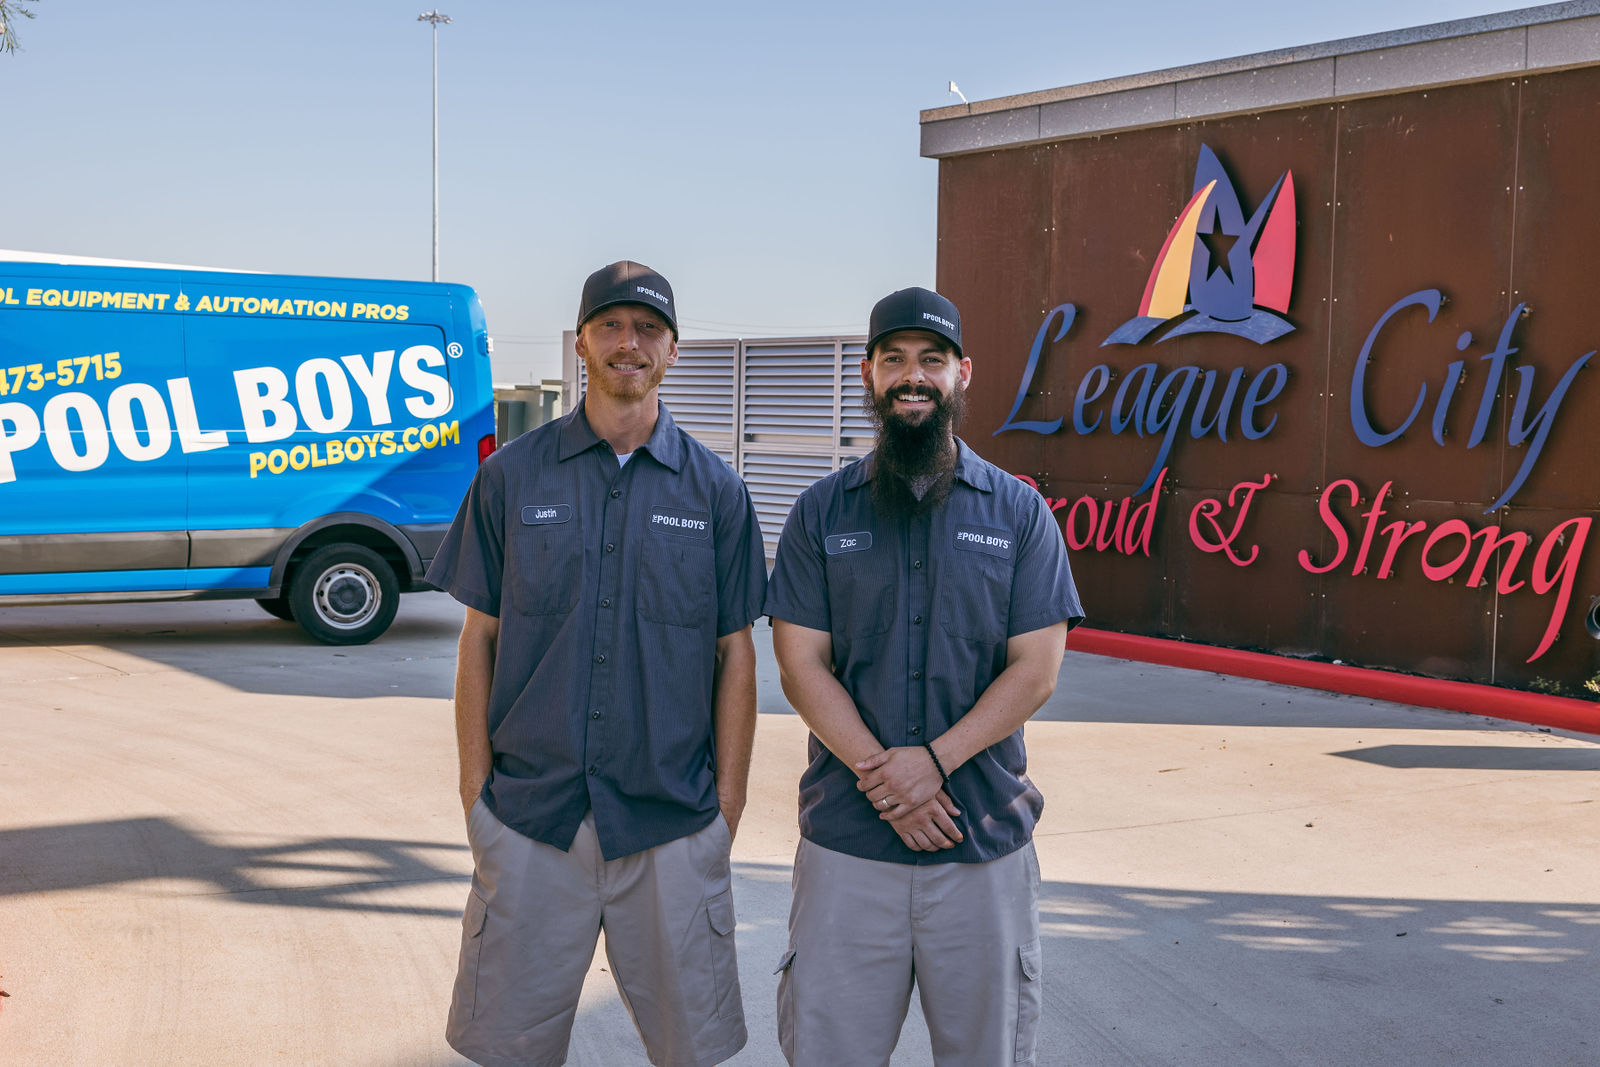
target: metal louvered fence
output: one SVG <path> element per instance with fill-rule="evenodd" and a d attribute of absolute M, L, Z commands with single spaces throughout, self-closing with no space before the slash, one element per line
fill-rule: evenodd
<path fill-rule="evenodd" d="M 865 350 L 865 337 L 824 338 L 680 340 L 678 361 L 663 380 L 659 394 L 679 425 L 730 463 L 747 482 L 761 525 L 769 558 L 774 554 L 782 527 L 796 498 L 808 485 L 871 450 L 873 433 L 864 409 L 859 364 Z M 587 385 L 583 362 L 576 357 L 572 332 L 564 338 L 566 410 L 570 410 Z"/>

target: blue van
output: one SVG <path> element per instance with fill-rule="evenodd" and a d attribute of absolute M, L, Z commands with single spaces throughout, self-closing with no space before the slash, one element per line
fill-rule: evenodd
<path fill-rule="evenodd" d="M 75 262 L 32 261 L 0 254 L 0 606 L 78 601 L 253 598 L 266 610 L 329 644 L 363 644 L 384 632 L 394 618 L 399 593 L 429 588 L 422 577 L 477 468 L 494 446 L 490 345 L 480 304 L 472 289 L 453 284 L 301 277 Z"/>

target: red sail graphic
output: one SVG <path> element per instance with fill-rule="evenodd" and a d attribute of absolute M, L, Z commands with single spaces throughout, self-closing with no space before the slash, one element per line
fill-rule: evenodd
<path fill-rule="evenodd" d="M 1286 172 L 1280 191 L 1262 231 L 1252 258 L 1255 280 L 1254 305 L 1283 313 L 1287 312 L 1291 295 L 1295 252 L 1296 232 L 1295 200 L 1292 174 Z"/>

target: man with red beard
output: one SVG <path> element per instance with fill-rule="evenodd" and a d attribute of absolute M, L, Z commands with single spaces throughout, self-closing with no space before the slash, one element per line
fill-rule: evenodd
<path fill-rule="evenodd" d="M 588 391 L 574 411 L 511 442 L 486 459 L 427 575 L 466 606 L 454 693 L 462 801 L 475 867 L 446 1039 L 458 1052 L 484 1065 L 564 1063 L 581 988 L 602 927 L 612 973 L 653 1064 L 693 1066 L 723 1062 L 747 1041 L 735 957 L 729 850 L 743 810 L 756 715 L 752 621 L 761 614 L 766 578 L 763 542 L 750 495 L 727 463 L 679 429 L 658 397 L 659 382 L 677 358 L 675 310 L 671 286 L 651 269 L 626 260 L 595 271 L 582 289 L 576 345 L 588 373 Z"/>
<path fill-rule="evenodd" d="M 1040 1006 L 1039 869 L 1031 838 L 1043 800 L 1027 776 L 1022 726 L 1054 691 L 1068 629 L 1083 618 L 1059 529 L 1037 491 L 980 458 L 956 436 L 973 364 L 962 352 L 959 311 L 948 300 L 924 288 L 894 292 L 874 307 L 861 373 L 878 430 L 875 452 L 805 490 L 785 523 L 767 601 L 784 692 L 811 730 L 810 763 L 800 782 L 801 840 L 795 862 L 787 954 L 780 964 L 779 1029 L 784 1055 L 794 1067 L 888 1064 L 916 986 L 939 1067 L 1033 1063 Z"/>

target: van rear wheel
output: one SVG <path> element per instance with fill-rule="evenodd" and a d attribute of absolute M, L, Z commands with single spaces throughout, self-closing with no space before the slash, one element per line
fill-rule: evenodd
<path fill-rule="evenodd" d="M 292 578 L 289 601 L 295 619 L 315 640 L 332 645 L 366 644 L 386 631 L 395 617 L 399 594 L 397 577 L 386 561 L 371 549 L 355 544 L 341 543 L 320 547 L 298 565 Z"/>
<path fill-rule="evenodd" d="M 267 613 L 279 619 L 294 622 L 294 614 L 287 594 L 274 598 L 257 598 L 255 602 Z"/>

